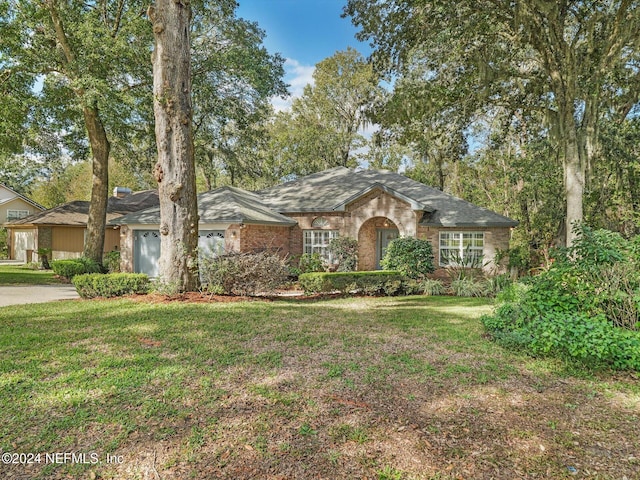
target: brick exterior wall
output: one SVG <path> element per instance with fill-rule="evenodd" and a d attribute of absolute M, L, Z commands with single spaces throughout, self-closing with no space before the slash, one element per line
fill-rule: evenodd
<path fill-rule="evenodd" d="M 291 227 L 287 226 L 261 225 L 246 224 L 241 227 L 239 225 L 239 252 L 254 252 L 267 251 L 277 253 L 284 257 L 288 256 L 290 252 L 290 231 Z"/>

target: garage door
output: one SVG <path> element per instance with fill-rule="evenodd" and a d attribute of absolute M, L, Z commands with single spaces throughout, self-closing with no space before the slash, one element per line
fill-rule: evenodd
<path fill-rule="evenodd" d="M 134 271 L 138 273 L 144 273 L 153 278 L 158 277 L 159 273 L 160 243 L 160 233 L 156 230 L 150 230 L 146 231 L 135 231 L 134 238 Z M 200 258 L 205 257 L 210 257 L 224 253 L 225 242 L 224 237 L 224 230 L 199 231 L 198 248 Z"/>
<path fill-rule="evenodd" d="M 199 231 L 198 246 L 199 258 L 216 256 L 224 253 L 225 242 L 223 230 L 208 230 L 208 231 Z"/>
<path fill-rule="evenodd" d="M 35 246 L 34 235 L 33 231 L 16 231 L 14 235 L 14 251 L 15 259 L 23 262 L 27 262 L 27 250 L 34 250 Z"/>
<path fill-rule="evenodd" d="M 159 231 L 150 231 L 135 231 L 134 236 L 134 271 L 138 273 L 144 273 L 153 278 L 157 277 L 159 272 L 158 262 L 160 257 L 160 243 L 161 243 Z"/>

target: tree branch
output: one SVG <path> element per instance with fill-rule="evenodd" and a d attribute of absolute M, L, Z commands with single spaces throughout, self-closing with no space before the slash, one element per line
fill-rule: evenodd
<path fill-rule="evenodd" d="M 72 47 L 67 37 L 61 20 L 57 11 L 56 0 L 47 0 L 47 4 L 53 24 L 58 42 L 62 48 L 65 58 L 67 64 L 70 65 L 75 62 L 75 55 Z"/>
<path fill-rule="evenodd" d="M 125 2 L 125 0 L 120 0 L 118 5 L 118 9 L 114 22 L 114 26 L 112 30 L 112 35 L 111 33 L 112 38 L 115 38 L 119 31 L 120 26 L 122 18 L 123 10 Z"/>

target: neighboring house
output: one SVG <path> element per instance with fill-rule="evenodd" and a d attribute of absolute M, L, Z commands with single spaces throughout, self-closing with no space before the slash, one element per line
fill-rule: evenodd
<path fill-rule="evenodd" d="M 6 224 L 9 233 L 10 245 L 9 253 L 11 258 L 25 261 L 32 257 L 33 261 L 37 261 L 37 249 L 42 248 L 48 248 L 52 249 L 51 259 L 77 258 L 83 253 L 90 201 L 74 201 Z M 108 199 L 107 214 L 107 222 L 128 213 L 149 208 L 158 204 L 158 196 L 157 191 L 153 190 L 131 193 L 130 190 L 116 188 L 113 196 Z M 107 227 L 105 234 L 104 252 L 120 249 L 120 232 L 112 227 Z"/>
<path fill-rule="evenodd" d="M 358 270 L 378 269 L 388 243 L 399 236 L 416 237 L 432 241 L 436 267 L 447 267 L 462 258 L 466 261 L 475 259 L 490 267 L 498 249 L 508 249 L 511 230 L 518 222 L 395 173 L 377 170 L 356 171 L 342 167 L 337 167 L 254 193 L 231 187 L 224 187 L 198 195 L 200 240 L 201 249 L 206 249 L 246 252 L 268 249 L 296 259 L 304 253 L 317 253 L 329 261 L 328 245 L 331 239 L 341 236 L 355 238 L 358 242 Z M 160 252 L 159 207 L 121 217 L 110 223 L 121 226 L 122 270 L 157 274 L 157 262 Z"/>
<path fill-rule="evenodd" d="M 38 212 L 45 210 L 45 208 L 27 197 L 16 192 L 7 186 L 0 184 L 0 226 L 4 227 L 6 222 L 17 220 Z M 25 249 L 34 247 L 28 242 L 33 241 L 27 236 L 18 236 L 17 241 L 24 246 Z"/>

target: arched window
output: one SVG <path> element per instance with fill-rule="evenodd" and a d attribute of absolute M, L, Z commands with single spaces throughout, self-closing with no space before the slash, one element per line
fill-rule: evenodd
<path fill-rule="evenodd" d="M 330 224 L 329 223 L 328 219 L 324 217 L 316 217 L 318 218 L 314 219 L 311 225 L 314 228 L 319 228 L 326 227 Z"/>

